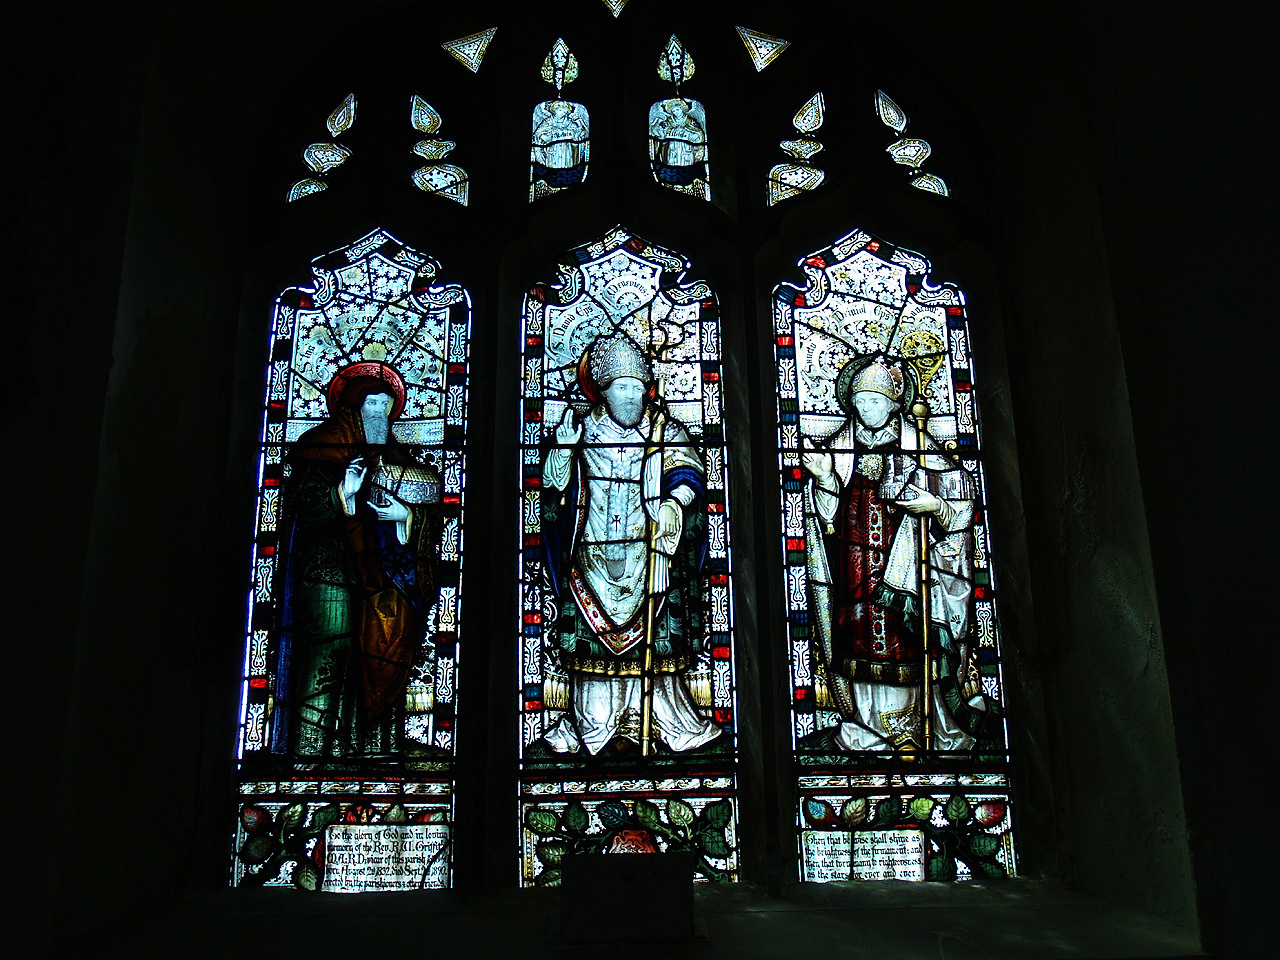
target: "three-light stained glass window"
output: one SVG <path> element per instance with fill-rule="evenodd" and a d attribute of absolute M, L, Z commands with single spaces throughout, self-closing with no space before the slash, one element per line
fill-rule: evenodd
<path fill-rule="evenodd" d="M 357 242 L 314 261 L 312 286 L 286 289 L 275 303 L 262 431 L 257 522 L 248 608 L 239 765 L 240 799 L 232 882 L 342 892 L 450 886 L 454 795 L 454 728 L 461 583 L 470 302 L 463 287 L 440 283 L 440 265 L 377 229 Z"/>

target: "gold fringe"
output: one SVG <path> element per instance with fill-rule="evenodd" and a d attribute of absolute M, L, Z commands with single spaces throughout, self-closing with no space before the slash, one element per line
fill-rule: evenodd
<path fill-rule="evenodd" d="M 569 705 L 569 689 L 567 675 L 549 672 L 545 676 L 543 687 L 543 708 L 549 710 L 567 710 Z"/>
<path fill-rule="evenodd" d="M 591 659 L 562 656 L 562 664 L 565 669 L 594 675 L 617 676 L 640 676 L 643 672 L 643 665 L 641 661 L 633 660 Z M 677 657 L 655 658 L 653 670 L 655 674 L 676 673 L 687 669 L 693 660 L 689 655 Z"/>
<path fill-rule="evenodd" d="M 838 709 L 829 688 L 825 666 L 820 662 L 815 664 L 814 675 L 814 700 L 816 709 L 823 710 L 834 710 Z"/>
<path fill-rule="evenodd" d="M 713 704 L 712 683 L 712 671 L 709 664 L 697 668 L 686 674 L 685 680 L 692 700 L 695 706 L 701 708 L 711 708 Z"/>

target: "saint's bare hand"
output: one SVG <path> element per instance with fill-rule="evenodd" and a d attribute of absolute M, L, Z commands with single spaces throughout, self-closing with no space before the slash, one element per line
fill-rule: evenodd
<path fill-rule="evenodd" d="M 895 502 L 904 509 L 913 514 L 917 515 L 929 513 L 938 515 L 942 510 L 942 501 L 931 493 L 911 482 L 908 486 L 914 492 L 913 499 L 899 499 Z"/>
<path fill-rule="evenodd" d="M 400 522 L 408 519 L 410 515 L 409 507 L 401 501 L 391 496 L 388 503 L 384 505 L 378 505 L 370 501 L 370 505 L 380 520 L 391 522 Z"/>
<path fill-rule="evenodd" d="M 801 457 L 804 468 L 819 480 L 825 479 L 830 476 L 834 469 L 833 455 L 829 452 L 821 452 L 807 446 L 802 449 Z"/>
<path fill-rule="evenodd" d="M 682 512 L 679 506 L 672 500 L 664 500 L 659 507 L 657 521 L 657 536 L 661 539 L 677 538 L 681 531 L 682 519 Z"/>
<path fill-rule="evenodd" d="M 347 465 L 342 482 L 342 493 L 345 499 L 355 495 L 361 487 L 367 473 L 367 468 L 364 464 L 363 458 L 356 458 Z"/>
<path fill-rule="evenodd" d="M 575 423 L 576 418 L 572 407 L 566 409 L 564 414 L 556 430 L 556 437 L 558 444 L 566 446 L 576 444 L 582 437 L 583 427 L 581 423 Z"/>

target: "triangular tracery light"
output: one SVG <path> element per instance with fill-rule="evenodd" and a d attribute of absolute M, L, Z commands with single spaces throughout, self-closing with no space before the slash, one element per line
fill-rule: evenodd
<path fill-rule="evenodd" d="M 618 17 L 629 0 L 601 0 L 616 19 Z"/>
<path fill-rule="evenodd" d="M 789 41 L 740 26 L 735 26 L 736 30 L 744 44 L 757 72 L 761 72 L 769 65 L 790 45 Z"/>
<path fill-rule="evenodd" d="M 479 67 L 496 32 L 496 26 L 455 40 L 445 42 L 440 45 L 456 59 L 474 73 L 478 72 Z"/>

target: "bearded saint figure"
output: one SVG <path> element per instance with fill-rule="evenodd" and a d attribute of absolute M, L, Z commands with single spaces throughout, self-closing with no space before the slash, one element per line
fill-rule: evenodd
<path fill-rule="evenodd" d="M 900 366 L 877 359 L 849 362 L 837 379 L 837 396 L 851 417 L 821 448 L 807 447 L 802 454 L 802 464 L 811 477 L 805 492 L 807 565 L 815 618 L 814 647 L 842 721 L 833 733 L 834 744 L 844 750 L 913 752 L 923 747 L 923 671 L 926 667 L 921 634 L 920 524 L 927 524 L 928 538 L 931 691 L 931 749 L 954 751 L 971 749 L 975 740 L 956 722 L 944 696 L 945 680 L 954 688 L 955 670 L 967 671 L 972 587 L 972 531 L 975 489 L 971 475 L 942 454 L 939 444 L 902 413 L 908 375 Z"/>
<path fill-rule="evenodd" d="M 652 371 L 639 349 L 624 335 L 597 338 L 579 365 L 579 384 L 592 405 L 584 417 L 567 408 L 543 464 L 545 558 L 560 610 L 555 625 L 559 664 L 569 675 L 569 711 L 544 737 L 552 751 L 597 754 L 612 741 L 619 749 L 642 740 L 643 699 L 648 696 L 652 740 L 675 752 L 694 750 L 719 736 L 720 728 L 697 712 L 682 678 L 702 641 L 701 570 L 705 556 L 705 468 L 684 427 L 654 401 Z M 649 649 L 651 688 L 645 682 L 646 645 Z"/>
<path fill-rule="evenodd" d="M 288 740 L 276 746 L 301 760 L 359 756 L 388 756 L 399 752 L 406 684 L 425 637 L 428 610 L 435 597 L 435 548 L 439 535 L 440 476 L 433 468 L 416 462 L 390 429 L 404 407 L 405 387 L 397 371 L 379 362 L 360 362 L 337 373 L 328 391 L 330 417 L 302 435 L 289 454 L 291 470 L 285 494 L 279 688 L 286 699 Z"/>

